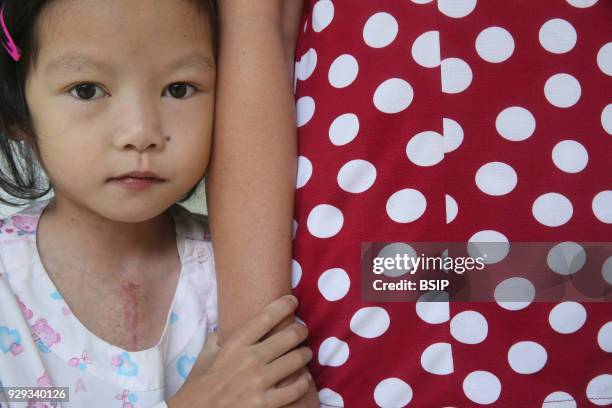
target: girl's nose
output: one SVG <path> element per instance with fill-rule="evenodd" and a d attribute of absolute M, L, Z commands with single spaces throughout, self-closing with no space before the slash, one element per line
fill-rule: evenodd
<path fill-rule="evenodd" d="M 153 103 L 141 101 L 140 103 L 133 103 L 128 107 L 124 107 L 122 116 L 119 120 L 120 124 L 114 138 L 113 143 L 116 148 L 122 150 L 135 150 L 139 152 L 150 151 L 161 151 L 165 147 L 166 141 L 162 128 L 160 107 Z"/>

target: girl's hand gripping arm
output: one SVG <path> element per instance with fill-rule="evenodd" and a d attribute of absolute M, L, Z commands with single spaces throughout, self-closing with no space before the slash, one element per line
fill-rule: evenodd
<path fill-rule="evenodd" d="M 310 380 L 307 372 L 303 374 L 292 384 L 276 387 L 277 383 L 304 367 L 312 357 L 310 349 L 303 347 L 293 350 L 297 346 L 306 338 L 308 333 L 306 327 L 297 323 L 293 323 L 263 340 L 261 339 L 295 310 L 297 303 L 285 296 L 273 302 L 246 324 L 231 335 L 222 346 L 218 346 L 216 334 L 210 336 L 186 382 L 176 395 L 167 402 L 169 408 L 201 407 L 206 408 L 276 408 L 295 402 L 308 391 Z"/>

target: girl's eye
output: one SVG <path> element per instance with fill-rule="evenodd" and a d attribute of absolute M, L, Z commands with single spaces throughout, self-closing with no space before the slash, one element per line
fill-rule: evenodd
<path fill-rule="evenodd" d="M 195 87 L 192 85 L 184 83 L 175 83 L 168 86 L 164 92 L 163 96 L 170 96 L 177 99 L 184 99 L 189 97 L 193 95 L 195 91 Z"/>
<path fill-rule="evenodd" d="M 70 94 L 74 97 L 81 100 L 92 100 L 100 98 L 105 96 L 105 92 L 97 85 L 92 83 L 82 83 L 70 89 Z"/>

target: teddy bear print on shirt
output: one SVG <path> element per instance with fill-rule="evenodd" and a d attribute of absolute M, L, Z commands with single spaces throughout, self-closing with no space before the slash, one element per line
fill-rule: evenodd
<path fill-rule="evenodd" d="M 36 342 L 41 352 L 46 353 L 50 352 L 50 347 L 59 342 L 61 339 L 60 335 L 54 331 L 52 327 L 48 325 L 46 319 L 38 319 L 35 324 L 31 328 L 34 341 Z"/>

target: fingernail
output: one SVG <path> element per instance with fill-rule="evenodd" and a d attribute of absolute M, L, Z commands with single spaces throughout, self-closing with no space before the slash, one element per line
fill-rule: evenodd
<path fill-rule="evenodd" d="M 298 300 L 295 296 L 291 295 L 286 295 L 285 297 L 290 300 L 296 304 L 298 304 Z"/>

